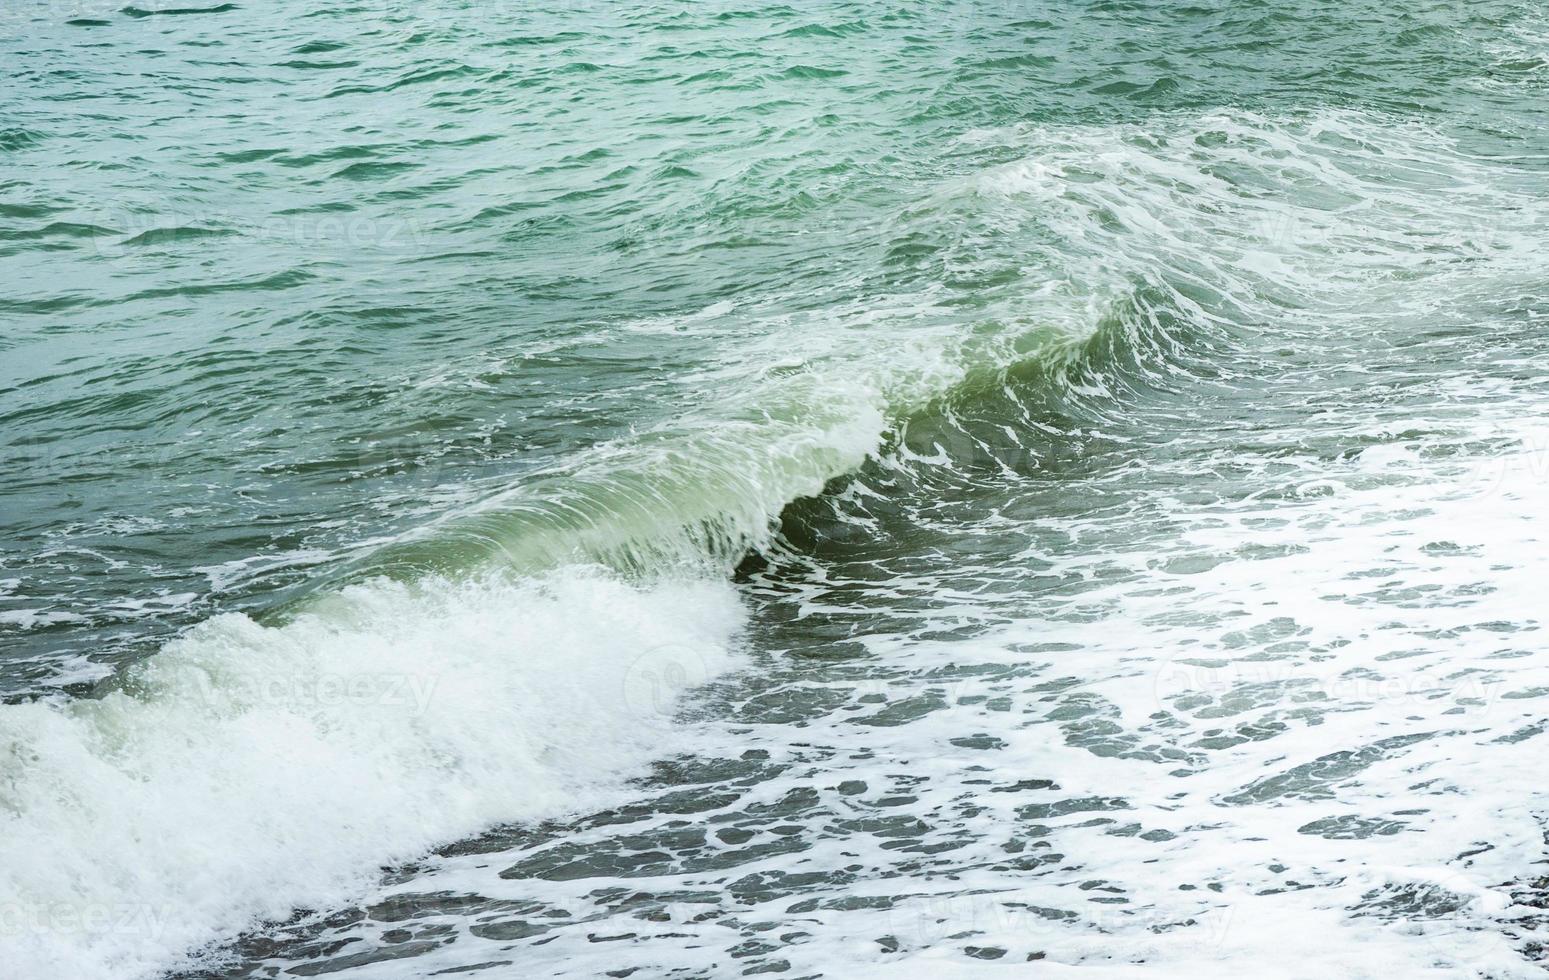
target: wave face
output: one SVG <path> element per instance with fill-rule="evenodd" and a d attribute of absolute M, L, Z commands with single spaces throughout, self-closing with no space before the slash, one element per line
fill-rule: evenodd
<path fill-rule="evenodd" d="M 37 85 L 0 92 L 5 333 L 0 343 L 0 974 L 22 978 L 504 975 L 969 974 L 991 961 L 1099 975 L 1531 976 L 1544 893 L 1537 775 L 1549 674 L 1538 597 L 1544 576 L 1545 243 L 1544 30 L 1521 5 L 1402 3 L 1066 7 L 985 3 L 467 9 L 454 3 L 96 8 L 85 1 L 0 32 L 6 60 Z M 1285 929 L 1320 941 L 1286 965 Z"/>

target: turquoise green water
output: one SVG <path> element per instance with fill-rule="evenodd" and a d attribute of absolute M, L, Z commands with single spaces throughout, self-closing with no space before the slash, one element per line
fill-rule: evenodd
<path fill-rule="evenodd" d="M 1270 114 L 1348 107 L 1439 126 L 1475 152 L 1531 156 L 1542 109 L 1531 97 L 1537 54 L 1494 54 L 1490 45 L 1516 24 L 1512 5 L 1275 6 L 1100 4 L 1079 10 L 991 3 L 826 9 L 586 5 L 568 12 L 375 3 L 316 11 L 225 9 L 146 17 L 154 8 L 19 7 L 8 12 L 4 106 L 5 569 L 20 582 L 4 599 L 9 620 L 7 687 L 49 682 L 49 661 L 84 656 L 96 664 L 123 663 L 172 630 L 227 607 L 260 608 L 349 552 L 594 445 L 690 413 L 770 365 L 747 362 L 771 348 L 804 365 L 890 344 L 916 327 L 1012 341 L 1042 328 L 1028 296 L 1064 280 L 1072 307 L 1122 294 L 1128 283 L 1072 281 L 1071 247 L 1030 208 L 1008 213 L 964 184 L 1025 152 L 1016 140 L 963 141 L 973 131 L 1028 125 L 1116 126 L 1225 107 Z M 817 352 L 780 335 L 824 334 Z M 1087 329 L 1083 310 L 1050 313 Z"/>
<path fill-rule="evenodd" d="M 1544 509 L 1541 448 L 1549 27 L 1531 3 L 619 4 L 153 4 L 15 2 L 0 13 L 0 687 L 0 808 L 15 848 L 0 884 L 0 936 L 25 975 L 155 976 L 212 947 L 230 976 L 333 961 L 382 976 L 508 960 L 524 975 L 725 975 L 725 961 L 832 977 L 1035 954 L 1079 969 L 1109 955 L 1164 972 L 1263 962 L 1273 921 L 1336 935 L 1311 962 L 1337 976 L 1437 966 L 1463 977 L 1527 971 L 1524 870 L 1540 856 L 1527 801 L 1497 791 L 1527 777 L 1549 656 L 1536 636 Z M 108 906 L 140 915 L 129 929 L 60 929 L 58 913 Z M 708 890 L 735 927 L 724 942 L 690 910 Z M 1223 911 L 1236 926 L 1205 944 L 1174 925 Z M 708 838 L 675 824 L 690 811 L 740 833 Z M 373 870 L 462 844 L 384 884 Z M 141 844 L 170 828 L 190 842 L 170 857 Z M 476 836 L 551 818 L 550 836 Z M 632 938 L 598 953 L 582 922 Z M 404 935 L 391 895 L 423 895 Z M 710 767 L 704 778 L 661 766 L 686 757 Z"/>

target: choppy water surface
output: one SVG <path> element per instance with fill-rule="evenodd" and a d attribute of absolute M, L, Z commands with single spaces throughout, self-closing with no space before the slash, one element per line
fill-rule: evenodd
<path fill-rule="evenodd" d="M 558 12 L 506 4 L 11 4 L 0 25 L 0 961 L 5 977 L 958 976 L 1030 961 L 1040 976 L 1541 976 L 1548 651 L 1540 621 L 1549 569 L 1547 288 L 1549 25 L 1537 4 L 1327 3 L 585 4 Z"/>

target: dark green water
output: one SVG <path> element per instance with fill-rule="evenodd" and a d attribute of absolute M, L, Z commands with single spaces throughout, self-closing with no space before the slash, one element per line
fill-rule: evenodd
<path fill-rule="evenodd" d="M 971 973 L 989 959 L 1160 974 L 1533 976 L 1536 745 L 1549 686 L 1549 650 L 1538 637 L 1545 555 L 1544 336 L 1549 30 L 1541 7 L 1518 3 L 646 4 L 146 4 L 59 0 L 0 14 L 0 713 L 0 955 L 22 976 L 253 975 L 352 967 L 383 978 L 485 964 L 498 976 Z M 1278 974 L 1286 933 L 1329 937 Z"/>

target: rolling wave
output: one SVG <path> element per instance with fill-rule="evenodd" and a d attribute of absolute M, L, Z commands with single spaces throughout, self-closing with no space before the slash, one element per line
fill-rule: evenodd
<path fill-rule="evenodd" d="M 725 375 L 698 379 L 728 393 L 658 427 L 596 446 L 407 533 L 335 573 L 331 585 L 261 623 L 234 613 L 209 620 L 122 674 L 97 697 L 0 708 L 0 884 L 24 926 L 0 930 L 0 957 L 21 976 L 133 977 L 169 967 L 213 939 L 261 919 L 342 901 L 389 865 L 490 825 L 597 806 L 651 759 L 691 744 L 692 729 L 671 725 L 682 692 L 734 667 L 742 608 L 727 574 L 837 480 L 878 464 L 922 471 L 975 456 L 989 431 L 1050 440 L 1149 391 L 1166 393 L 1212 377 L 1211 350 L 1281 313 L 1286 345 L 1345 294 L 1405 288 L 1418 305 L 1439 302 L 1415 284 L 1494 259 L 1510 274 L 1523 257 L 1476 234 L 1491 207 L 1531 204 L 1483 181 L 1484 164 L 1389 133 L 1373 121 L 1337 114 L 1285 122 L 1245 116 L 1182 120 L 1160 139 L 1134 127 L 975 134 L 968 139 L 1032 143 L 1037 155 L 944 187 L 938 206 L 960 199 L 999 222 L 1039 223 L 1068 265 L 1042 267 L 1054 288 L 1024 291 L 977 325 L 929 295 L 909 299 L 907 316 L 868 299 L 835 317 L 764 335 Z M 1458 188 L 1456 213 L 1440 222 L 1421 210 L 1442 170 Z M 1407 181 L 1360 176 L 1360 161 L 1376 147 Z M 1278 206 L 1271 191 L 1294 185 L 1312 205 Z M 1363 195 L 1338 191 L 1365 179 Z"/>

